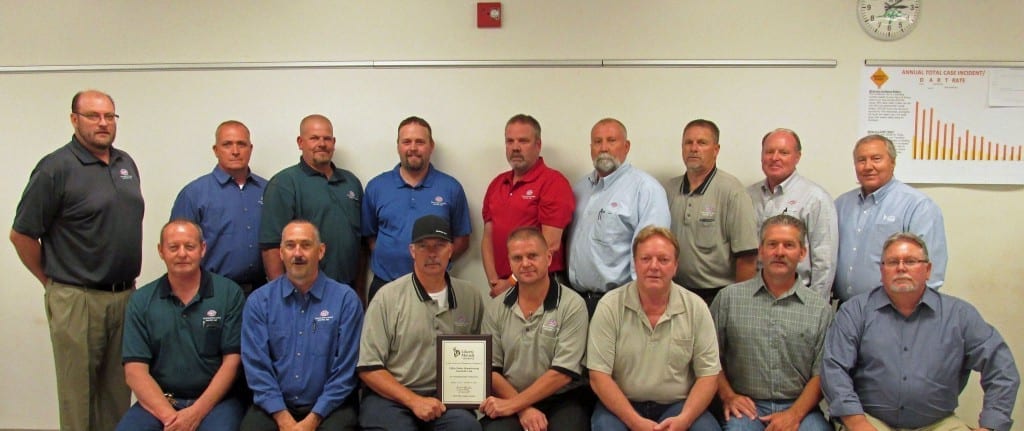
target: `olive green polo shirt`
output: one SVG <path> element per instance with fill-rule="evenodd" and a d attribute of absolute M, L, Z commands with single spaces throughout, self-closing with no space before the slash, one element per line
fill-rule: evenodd
<path fill-rule="evenodd" d="M 231 280 L 203 270 L 199 291 L 188 304 L 183 304 L 172 292 L 166 275 L 140 288 L 132 294 L 126 309 L 122 353 L 122 363 L 139 362 L 148 364 L 151 375 L 164 392 L 169 393 L 180 399 L 198 398 L 206 388 L 220 367 L 224 355 L 240 353 L 240 331 L 245 298 L 239 286 Z"/>
<path fill-rule="evenodd" d="M 436 336 L 441 335 L 479 334 L 484 307 L 480 291 L 465 281 L 446 276 L 448 309 L 442 311 L 417 280 L 413 272 L 382 286 L 366 310 L 362 331 L 357 372 L 363 372 L 384 369 L 391 373 L 400 384 L 417 393 L 432 393 L 436 391 Z"/>
<path fill-rule="evenodd" d="M 572 382 L 559 389 L 556 393 L 562 393 L 582 384 L 581 376 L 587 340 L 588 316 L 585 302 L 577 293 L 551 279 L 549 288 L 541 309 L 526 319 L 518 305 L 519 287 L 514 287 L 501 296 L 494 298 L 487 304 L 481 332 L 492 335 L 492 364 L 494 371 L 499 373 L 520 392 L 530 386 L 549 369 L 560 372 L 572 378 Z"/>
<path fill-rule="evenodd" d="M 322 241 L 326 246 L 325 256 L 320 263 L 320 269 L 331 279 L 351 286 L 356 279 L 361 247 L 361 202 L 364 191 L 359 180 L 351 172 L 334 167 L 333 175 L 329 179 L 300 159 L 299 163 L 281 171 L 270 180 L 264 193 L 259 238 L 261 249 L 279 248 L 283 227 L 292 220 L 301 219 L 308 220 L 318 227 Z"/>
<path fill-rule="evenodd" d="M 711 315 L 704 301 L 695 294 L 674 283 L 671 287 L 669 303 L 657 324 L 652 328 L 640 303 L 637 283 L 633 281 L 606 294 L 598 304 L 591 322 L 587 354 L 587 367 L 592 370 L 609 374 L 630 401 L 652 401 L 663 404 L 671 404 L 686 398 L 696 378 L 716 375 L 721 371 L 716 333 Z"/>

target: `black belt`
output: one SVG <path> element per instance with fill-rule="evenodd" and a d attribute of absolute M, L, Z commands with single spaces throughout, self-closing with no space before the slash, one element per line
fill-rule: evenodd
<path fill-rule="evenodd" d="M 112 292 L 114 293 L 134 289 L 135 285 L 135 281 L 124 281 L 105 284 L 90 284 L 86 285 L 75 283 L 66 282 L 58 279 L 53 279 L 54 282 L 83 288 L 85 289 Z"/>

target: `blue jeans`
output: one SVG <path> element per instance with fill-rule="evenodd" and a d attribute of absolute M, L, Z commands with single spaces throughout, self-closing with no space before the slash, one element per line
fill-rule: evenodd
<path fill-rule="evenodd" d="M 742 417 L 738 418 L 734 416 L 723 422 L 722 427 L 724 431 L 764 431 L 767 425 L 759 420 Z M 801 422 L 799 427 L 799 431 L 832 431 L 833 429 L 825 418 L 820 410 L 815 408 L 806 415 Z M 788 409 L 793 404 L 794 400 L 754 400 L 758 416 L 765 416 L 770 414 Z"/>
<path fill-rule="evenodd" d="M 401 404 L 382 397 L 368 389 L 364 394 L 360 405 L 359 422 L 362 429 L 368 431 L 407 431 L 425 430 L 442 431 L 446 430 L 461 431 L 481 431 L 481 426 L 473 412 L 469 410 L 452 408 L 446 410 L 442 416 L 430 422 L 425 422 L 418 419 L 413 412 Z"/>
<path fill-rule="evenodd" d="M 233 431 L 238 429 L 244 411 L 240 402 L 236 399 L 229 397 L 224 399 L 214 407 L 200 423 L 197 429 L 199 431 Z M 163 423 L 142 407 L 139 403 L 134 403 L 118 423 L 116 431 L 164 431 Z M 175 408 L 179 410 L 191 406 L 195 400 L 178 400 L 178 404 Z"/>
<path fill-rule="evenodd" d="M 685 403 L 685 400 L 670 404 L 659 404 L 651 402 L 630 402 L 634 409 L 643 417 L 659 423 L 666 419 L 680 414 Z M 628 431 L 628 427 L 613 413 L 608 410 L 600 401 L 596 403 L 591 422 L 591 430 L 596 431 Z M 721 429 L 718 423 L 709 412 L 704 411 L 693 423 L 689 430 L 698 431 L 720 431 Z"/>

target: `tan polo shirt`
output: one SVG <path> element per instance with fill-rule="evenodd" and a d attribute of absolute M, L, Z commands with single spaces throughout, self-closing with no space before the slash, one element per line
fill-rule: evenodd
<path fill-rule="evenodd" d="M 552 279 L 542 307 L 527 319 L 518 305 L 519 289 L 514 287 L 501 296 L 492 299 L 486 307 L 481 333 L 493 336 L 492 357 L 492 367 L 521 392 L 530 386 L 549 369 L 560 372 L 572 378 L 571 382 L 559 389 L 556 393 L 565 392 L 582 384 L 581 376 L 587 339 L 588 317 L 585 302 L 577 293 L 566 287 L 560 285 Z"/>
<path fill-rule="evenodd" d="M 446 276 L 448 284 L 448 310 L 440 310 L 436 301 L 431 298 L 415 278 L 414 273 L 410 273 L 382 287 L 367 308 L 362 331 L 357 372 L 387 369 L 401 384 L 417 393 L 433 393 L 436 389 L 436 335 L 478 334 L 483 313 L 483 301 L 478 290 L 465 281 Z"/>
<path fill-rule="evenodd" d="M 638 289 L 635 280 L 606 294 L 600 301 L 591 322 L 587 354 L 587 368 L 610 375 L 630 401 L 653 401 L 667 405 L 685 399 L 697 377 L 717 375 L 721 371 L 716 333 L 708 307 L 697 295 L 673 283 L 667 308 L 655 327 L 652 328 L 640 304 Z"/>

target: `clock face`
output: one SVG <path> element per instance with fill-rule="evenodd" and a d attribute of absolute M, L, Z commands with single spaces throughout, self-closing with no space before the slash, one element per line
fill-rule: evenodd
<path fill-rule="evenodd" d="M 858 0 L 857 13 L 861 28 L 869 35 L 880 40 L 894 40 L 904 37 L 912 31 L 918 22 L 921 6 L 921 0 Z"/>

